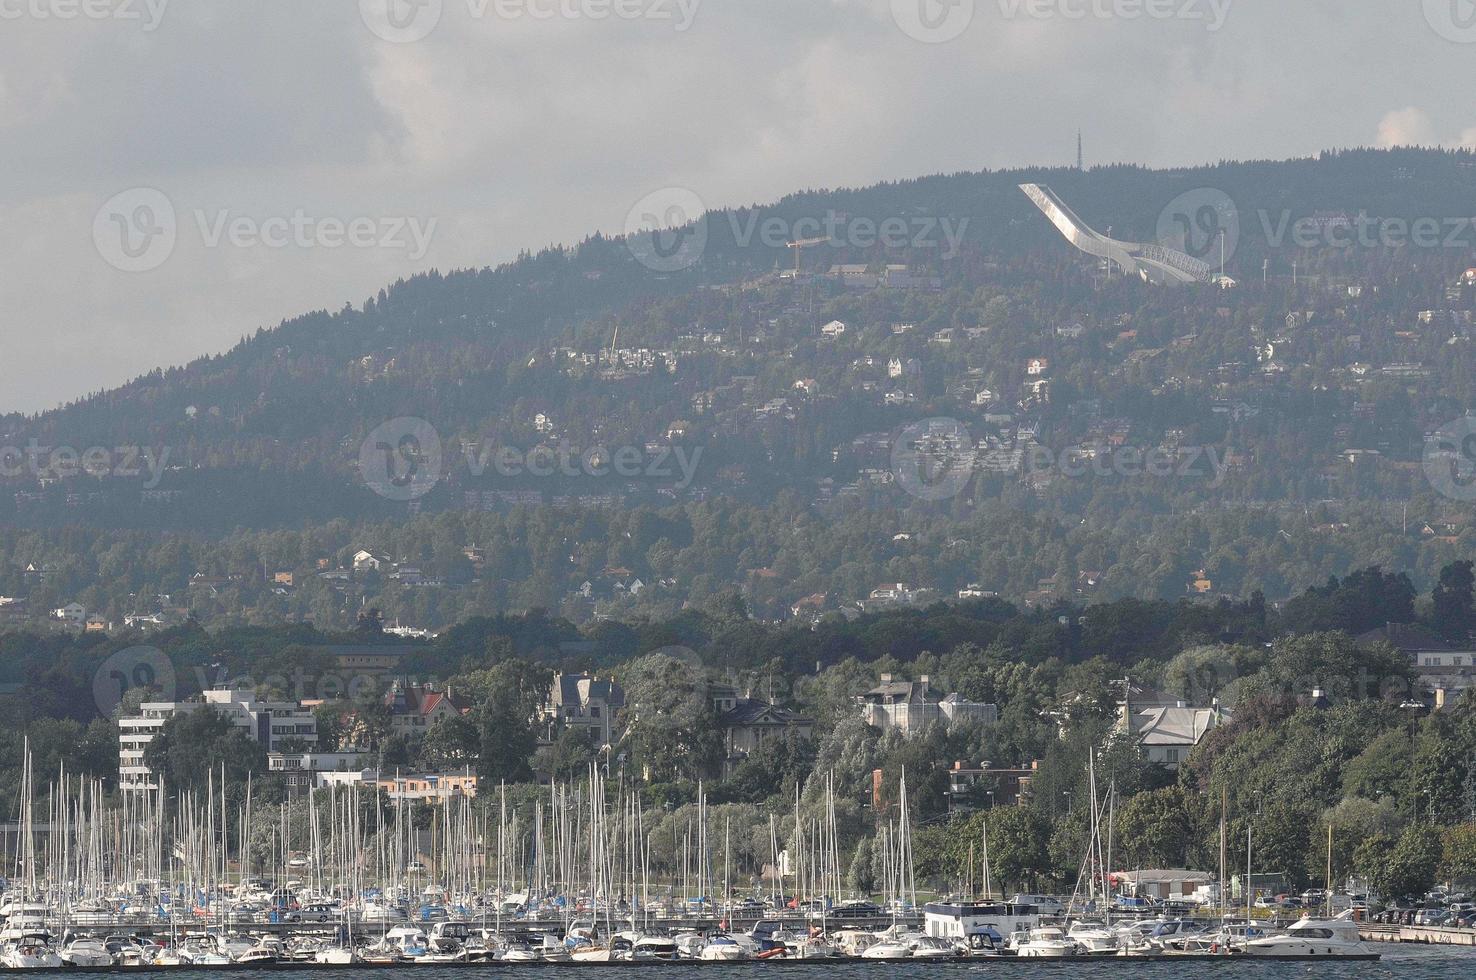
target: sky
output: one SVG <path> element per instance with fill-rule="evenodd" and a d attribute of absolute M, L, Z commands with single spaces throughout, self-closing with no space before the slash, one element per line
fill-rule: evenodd
<path fill-rule="evenodd" d="M 245 335 L 309 310 L 357 304 L 386 284 L 421 271 L 495 265 L 529 249 L 625 229 L 634 208 L 674 187 L 711 208 L 771 201 L 791 191 L 958 171 L 1073 162 L 1077 128 L 1084 132 L 1087 162 L 1176 166 L 1227 159 L 1295 157 L 1356 145 L 1476 145 L 1476 104 L 1469 98 L 1476 55 L 1476 0 L 435 0 L 0 0 L 0 223 L 6 242 L 0 276 L 0 411 L 37 412 L 160 367 L 225 350 Z"/>

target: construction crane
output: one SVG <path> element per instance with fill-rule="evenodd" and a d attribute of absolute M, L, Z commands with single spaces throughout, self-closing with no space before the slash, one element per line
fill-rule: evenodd
<path fill-rule="evenodd" d="M 787 247 L 793 250 L 795 255 L 794 276 L 797 281 L 801 270 L 801 258 L 804 249 L 830 243 L 831 239 L 827 237 L 819 237 L 790 242 Z"/>

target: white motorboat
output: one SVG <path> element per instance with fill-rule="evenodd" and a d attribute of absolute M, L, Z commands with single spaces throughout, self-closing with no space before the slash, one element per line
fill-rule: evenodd
<path fill-rule="evenodd" d="M 1159 949 L 1183 952 L 1191 952 L 1199 950 L 1208 935 L 1213 943 L 1212 934 L 1207 934 L 1205 923 L 1189 919 L 1172 919 L 1164 922 L 1156 929 L 1150 939 L 1150 943 Z"/>
<path fill-rule="evenodd" d="M 1071 957 L 1079 955 L 1080 948 L 1074 940 L 1069 939 L 1061 929 L 1054 927 L 1042 927 L 1031 930 L 1022 936 L 1018 934 L 1011 939 L 1018 957 L 1045 958 Z"/>
<path fill-rule="evenodd" d="M 446 940 L 431 947 L 422 955 L 416 958 L 415 962 L 426 964 L 450 964 L 465 963 L 469 961 L 469 954 L 465 947 L 459 945 L 452 940 Z"/>
<path fill-rule="evenodd" d="M 506 944 L 502 952 L 501 961 L 508 963 L 518 963 L 541 962 L 545 959 L 542 950 L 524 941 L 515 940 Z"/>
<path fill-rule="evenodd" d="M 236 963 L 243 965 L 267 965 L 277 963 L 282 957 L 282 950 L 274 943 L 261 942 L 244 951 L 236 957 Z"/>
<path fill-rule="evenodd" d="M 912 944 L 899 938 L 882 940 L 868 947 L 860 953 L 860 958 L 865 959 L 896 960 L 908 959 L 912 958 Z"/>
<path fill-rule="evenodd" d="M 384 945 L 397 949 L 404 958 L 417 959 L 429 953 L 429 939 L 422 929 L 412 926 L 398 926 L 385 933 Z"/>
<path fill-rule="evenodd" d="M 558 940 L 556 936 L 549 934 L 544 934 L 541 946 L 533 946 L 534 951 L 542 961 L 556 963 L 564 963 L 571 962 L 572 958 L 569 948 Z"/>
<path fill-rule="evenodd" d="M 1119 946 L 1119 938 L 1116 932 L 1099 923 L 1078 921 L 1071 924 L 1066 934 L 1067 938 L 1080 946 L 1083 953 L 1090 955 L 1109 955 L 1117 953 Z"/>
<path fill-rule="evenodd" d="M 75 967 L 101 967 L 114 965 L 114 960 L 103 941 L 95 938 L 81 937 L 66 944 L 58 954 L 66 966 Z"/>
<path fill-rule="evenodd" d="M 50 937 L 41 934 L 22 937 L 6 944 L 3 952 L 0 956 L 0 966 L 10 969 L 50 969 L 61 968 L 64 964 L 62 958 L 50 945 Z"/>
<path fill-rule="evenodd" d="M 631 953 L 635 961 L 668 961 L 680 959 L 680 952 L 674 939 L 668 936 L 652 935 L 643 935 L 633 939 Z"/>
<path fill-rule="evenodd" d="M 334 945 L 336 946 L 321 946 L 314 952 L 314 962 L 320 965 L 349 965 L 363 962 L 354 949 Z"/>
<path fill-rule="evenodd" d="M 711 937 L 701 950 L 699 958 L 705 961 L 742 961 L 750 958 L 750 951 L 732 935 L 720 934 Z"/>
<path fill-rule="evenodd" d="M 396 907 L 385 903 L 372 901 L 365 901 L 360 912 L 361 922 L 372 923 L 405 922 L 407 918 L 404 912 Z"/>
<path fill-rule="evenodd" d="M 232 957 L 222 950 L 219 942 L 215 936 L 188 936 L 180 947 L 178 955 L 182 964 L 196 966 L 219 966 L 228 965 L 233 962 Z"/>
<path fill-rule="evenodd" d="M 940 938 L 921 936 L 912 940 L 910 944 L 910 956 L 914 959 L 934 960 L 955 959 L 960 955 L 960 951 L 952 944 Z"/>
<path fill-rule="evenodd" d="M 843 955 L 840 949 L 822 936 L 817 936 L 806 938 L 801 938 L 792 943 L 786 942 L 789 956 L 798 959 L 817 959 L 824 960 L 839 959 Z"/>
<path fill-rule="evenodd" d="M 681 958 L 696 959 L 700 958 L 702 950 L 706 944 L 706 940 L 701 934 L 694 932 L 683 932 L 678 934 L 672 939 L 678 948 Z"/>
<path fill-rule="evenodd" d="M 1247 940 L 1244 947 L 1246 954 L 1256 956 L 1307 956 L 1357 958 L 1379 958 L 1377 954 L 1362 939 L 1356 922 L 1352 921 L 1350 912 L 1335 919 L 1317 919 L 1305 917 L 1294 924 L 1283 934 Z"/>

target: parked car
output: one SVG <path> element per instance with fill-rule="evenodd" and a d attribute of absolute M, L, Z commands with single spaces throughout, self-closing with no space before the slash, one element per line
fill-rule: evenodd
<path fill-rule="evenodd" d="M 1025 894 L 1021 893 L 1011 897 L 1010 903 L 1020 905 L 1034 905 L 1042 915 L 1059 915 L 1064 913 L 1065 907 L 1059 900 L 1050 896 Z"/>
<path fill-rule="evenodd" d="M 856 901 L 854 902 L 843 902 L 830 910 L 830 916 L 837 918 L 869 918 L 881 915 L 880 907 L 870 902 Z"/>

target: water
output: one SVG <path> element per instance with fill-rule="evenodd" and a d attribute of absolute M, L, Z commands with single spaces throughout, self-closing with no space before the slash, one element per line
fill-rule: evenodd
<path fill-rule="evenodd" d="M 1394 944 L 1376 944 L 1384 959 L 1377 962 L 1294 962 L 1247 959 L 1177 962 L 1172 958 L 1141 960 L 1071 958 L 1057 961 L 966 960 L 955 963 L 896 964 L 883 962 L 703 964 L 690 963 L 596 966 L 488 964 L 324 969 L 296 967 L 286 970 L 230 970 L 232 978 L 337 978 L 367 974 L 383 980 L 409 980 L 413 977 L 495 973 L 504 978 L 514 975 L 555 976 L 560 980 L 598 980 L 656 974 L 664 980 L 760 980 L 766 976 L 786 980 L 834 980 L 838 977 L 875 978 L 879 980 L 936 980 L 953 976 L 962 980 L 986 972 L 1027 980 L 1033 977 L 1078 980 L 1107 980 L 1124 977 L 1133 980 L 1185 980 L 1186 967 L 1200 975 L 1193 980 L 1284 980 L 1293 976 L 1310 980 L 1443 980 L 1476 975 L 1476 949 Z M 139 975 L 211 980 L 217 973 L 201 970 L 137 971 Z"/>

